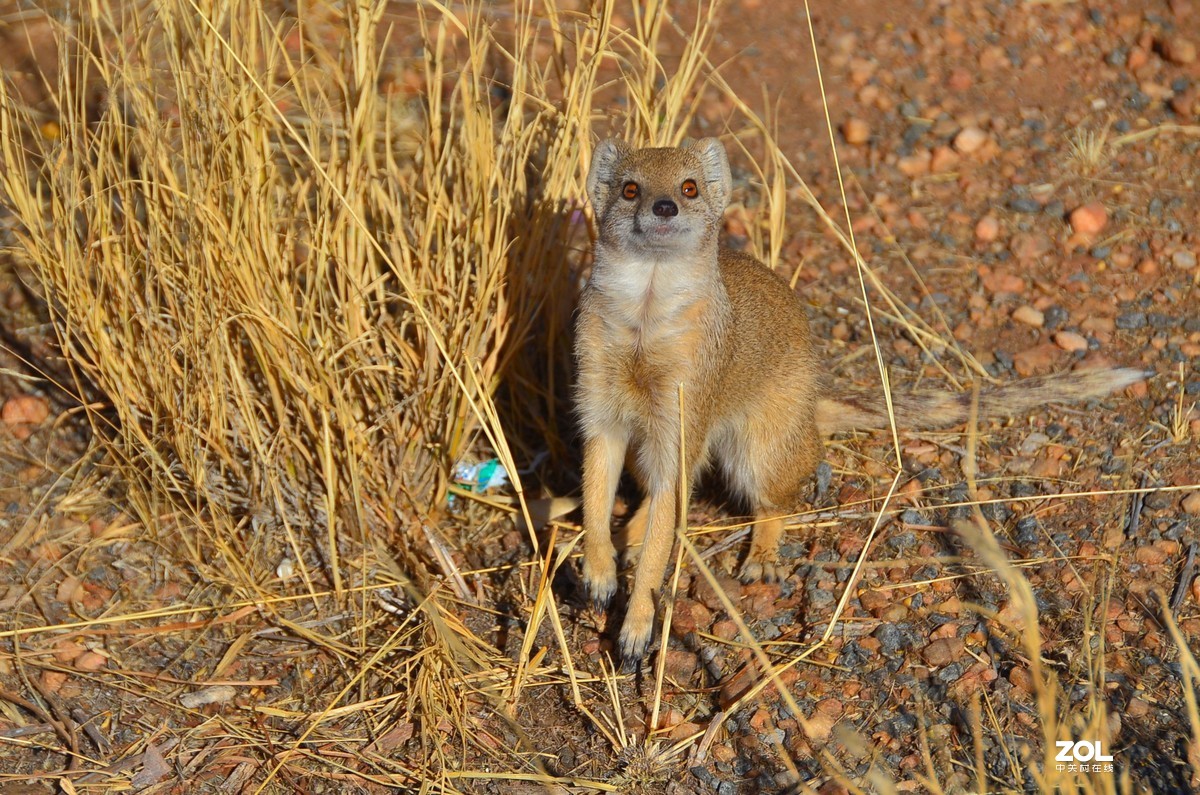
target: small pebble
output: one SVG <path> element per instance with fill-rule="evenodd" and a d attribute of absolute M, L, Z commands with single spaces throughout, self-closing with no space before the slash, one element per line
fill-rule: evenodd
<path fill-rule="evenodd" d="M 1146 494 L 1144 501 L 1145 506 L 1155 510 L 1162 510 L 1171 507 L 1175 500 L 1171 492 L 1161 491 L 1154 491 Z"/>
<path fill-rule="evenodd" d="M 1069 222 L 1074 232 L 1085 235 L 1092 235 L 1098 233 L 1106 226 L 1108 219 L 1108 212 L 1101 202 L 1090 202 L 1070 212 Z"/>
<path fill-rule="evenodd" d="M 1197 257 L 1195 253 L 1186 249 L 1182 249 L 1173 254 L 1171 260 L 1174 266 L 1182 270 L 1190 270 L 1196 266 L 1197 262 Z"/>
<path fill-rule="evenodd" d="M 1197 46 L 1193 41 L 1177 34 L 1166 39 L 1161 44 L 1160 50 L 1164 58 L 1171 63 L 1180 64 L 1191 64 L 1197 60 Z"/>
<path fill-rule="evenodd" d="M 1001 293 L 1022 294 L 1027 290 L 1027 281 L 1016 274 L 1005 271 L 995 271 L 983 275 L 981 279 L 985 288 L 991 293 Z"/>
<path fill-rule="evenodd" d="M 1144 565 L 1160 565 L 1166 562 L 1168 556 L 1165 550 L 1156 545 L 1145 545 L 1137 548 L 1134 555 L 1136 561 Z"/>
<path fill-rule="evenodd" d="M 870 138 L 870 126 L 864 121 L 857 118 L 850 118 L 844 122 L 841 129 L 843 136 L 848 143 L 855 146 L 866 144 Z"/>
<path fill-rule="evenodd" d="M 922 659 L 930 666 L 937 667 L 948 665 L 962 656 L 964 645 L 960 638 L 955 637 L 936 640 L 927 645 L 921 652 Z"/>
<path fill-rule="evenodd" d="M 1047 235 L 1036 232 L 1019 232 L 1012 237 L 1009 246 L 1012 253 L 1019 261 L 1024 262 L 1035 260 L 1053 251 L 1055 246 L 1054 241 Z"/>
<path fill-rule="evenodd" d="M 1059 350 L 1057 346 L 1046 343 L 1019 352 L 1013 358 L 1013 367 L 1019 376 L 1026 377 L 1045 372 L 1051 369 L 1053 365 Z"/>
<path fill-rule="evenodd" d="M 1129 50 L 1126 60 L 1126 67 L 1130 72 L 1135 72 L 1145 65 L 1149 60 L 1149 54 L 1144 48 L 1135 46 Z"/>
<path fill-rule="evenodd" d="M 1156 329 L 1168 329 L 1174 327 L 1179 321 L 1169 315 L 1158 312 L 1151 312 L 1147 314 L 1147 319 L 1150 326 Z"/>
<path fill-rule="evenodd" d="M 1015 310 L 1012 314 L 1013 320 L 1034 327 L 1042 327 L 1045 319 L 1043 312 L 1030 305 L 1022 305 Z"/>
<path fill-rule="evenodd" d="M 77 670 L 90 672 L 97 671 L 105 667 L 107 663 L 107 657 L 97 652 L 91 651 L 87 651 L 75 659 L 73 665 Z"/>
<path fill-rule="evenodd" d="M 993 216 L 989 214 L 982 217 L 977 223 L 975 227 L 974 232 L 976 239 L 981 242 L 991 242 L 997 239 L 1000 229 L 999 221 Z"/>
<path fill-rule="evenodd" d="M 930 170 L 934 173 L 944 173 L 953 169 L 958 163 L 960 158 L 958 153 L 949 147 L 945 146 L 939 146 L 934 149 L 931 155 L 930 166 Z"/>
<path fill-rule="evenodd" d="M 1060 330 L 1053 335 L 1054 342 L 1062 349 L 1070 352 L 1085 351 L 1088 349 L 1088 342 L 1086 338 L 1075 332 L 1064 330 Z"/>
<path fill-rule="evenodd" d="M 50 410 L 48 404 L 43 398 L 32 395 L 17 395 L 6 400 L 0 410 L 0 421 L 9 426 L 26 425 L 36 425 L 45 421 L 50 416 Z"/>
<path fill-rule="evenodd" d="M 962 130 L 954 137 L 953 144 L 954 148 L 959 152 L 965 154 L 969 154 L 977 151 L 983 147 L 987 142 L 989 137 L 987 133 L 975 126 L 968 126 Z"/>
<path fill-rule="evenodd" d="M 1008 678 L 1010 682 L 1017 691 L 1028 694 L 1034 692 L 1034 686 L 1032 677 L 1027 669 L 1019 666 L 1013 668 L 1009 673 Z"/>
<path fill-rule="evenodd" d="M 911 177 L 916 177 L 929 173 L 931 164 L 932 156 L 927 150 L 910 156 L 900 158 L 897 162 L 897 168 L 905 175 Z"/>
<path fill-rule="evenodd" d="M 1196 490 L 1191 492 L 1181 500 L 1181 508 L 1189 515 L 1200 515 L 1200 490 Z"/>

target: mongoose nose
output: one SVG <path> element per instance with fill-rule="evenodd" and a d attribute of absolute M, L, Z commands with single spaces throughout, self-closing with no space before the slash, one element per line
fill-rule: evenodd
<path fill-rule="evenodd" d="M 652 210 L 654 215 L 664 218 L 675 217 L 678 213 L 678 207 L 675 202 L 669 199 L 660 199 L 653 204 Z"/>

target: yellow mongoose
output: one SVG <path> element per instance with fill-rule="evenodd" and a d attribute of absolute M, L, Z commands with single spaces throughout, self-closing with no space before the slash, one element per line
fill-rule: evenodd
<path fill-rule="evenodd" d="M 644 540 L 619 641 L 619 654 L 628 665 L 642 658 L 653 635 L 656 596 L 672 549 L 679 505 L 680 385 L 684 394 L 685 469 L 691 482 L 709 460 L 716 459 L 732 491 L 750 504 L 756 517 L 750 549 L 740 572 L 743 580 L 778 578 L 777 557 L 784 516 L 793 511 L 823 455 L 822 434 L 857 427 L 882 427 L 889 423 L 882 400 L 829 388 L 800 300 L 781 277 L 748 255 L 718 247 L 718 234 L 731 189 L 731 173 L 721 142 L 712 137 L 678 148 L 633 149 L 618 140 L 603 140 L 595 150 L 586 184 L 596 223 L 594 268 L 580 301 L 576 343 L 578 367 L 577 402 L 585 445 L 583 467 L 583 581 L 598 608 L 608 605 L 617 588 L 616 552 L 611 537 L 611 515 L 617 483 L 627 456 L 645 498 L 628 524 L 630 540 Z M 1136 370 L 1104 370 L 1018 383 L 982 396 L 984 413 L 1015 412 L 1050 400 L 1077 399 L 1106 393 L 1142 378 Z M 936 395 L 897 400 L 894 409 L 898 420 L 928 427 L 965 420 L 971 396 Z"/>

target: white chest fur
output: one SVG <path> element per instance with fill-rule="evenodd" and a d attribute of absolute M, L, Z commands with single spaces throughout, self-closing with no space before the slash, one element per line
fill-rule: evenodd
<path fill-rule="evenodd" d="M 687 310 L 698 302 L 711 298 L 718 287 L 711 268 L 700 267 L 693 261 L 646 259 L 606 259 L 597 263 L 592 277 L 593 287 L 599 296 L 605 321 L 613 327 L 626 329 L 641 339 L 677 334 L 688 330 L 680 325 L 695 321 Z"/>

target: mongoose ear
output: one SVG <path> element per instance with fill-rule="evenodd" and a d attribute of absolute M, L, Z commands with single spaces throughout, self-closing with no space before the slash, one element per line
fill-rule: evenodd
<path fill-rule="evenodd" d="M 723 206 L 727 203 L 732 187 L 731 172 L 725 149 L 719 140 L 713 137 L 708 137 L 695 142 L 689 147 L 701 162 L 704 174 L 704 180 L 708 187 L 710 194 L 715 194 L 719 204 Z"/>
<path fill-rule="evenodd" d="M 620 140 L 611 138 L 600 142 L 596 147 L 593 154 L 590 169 L 587 177 L 586 190 L 594 208 L 600 208 L 607 189 L 611 188 L 615 173 L 616 165 L 630 150 L 629 145 Z"/>

